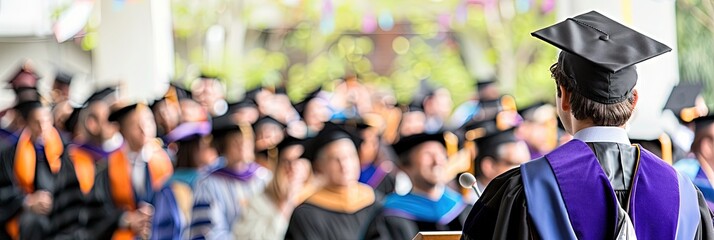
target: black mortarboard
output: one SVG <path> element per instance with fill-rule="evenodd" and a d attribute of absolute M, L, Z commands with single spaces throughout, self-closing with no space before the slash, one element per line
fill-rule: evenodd
<path fill-rule="evenodd" d="M 629 97 L 637 81 L 636 64 L 672 50 L 665 45 L 606 17 L 594 10 L 532 33 L 536 37 L 563 50 L 560 54 L 558 62 L 567 76 L 575 81 L 577 91 L 587 98 L 600 103 L 609 104 L 621 102 Z"/>
<path fill-rule="evenodd" d="M 697 117 L 696 110 L 692 109 L 694 111 L 684 111 L 685 109 L 689 109 L 694 108 L 696 103 L 696 99 L 701 92 L 703 87 L 700 83 L 681 83 L 674 87 L 670 95 L 666 104 L 665 103 L 664 109 L 669 109 L 677 116 L 679 120 L 685 122 L 689 122 Z"/>
<path fill-rule="evenodd" d="M 327 122 L 322 130 L 314 137 L 310 139 L 308 143 L 306 143 L 306 148 L 303 157 L 311 161 L 315 161 L 318 153 L 327 145 L 332 142 L 342 139 L 348 139 L 352 141 L 355 145 L 356 148 L 361 144 L 359 138 L 355 134 L 348 131 L 331 122 Z"/>
<path fill-rule="evenodd" d="M 211 134 L 216 137 L 223 136 L 229 133 L 234 132 L 241 132 L 242 130 L 241 126 L 236 121 L 232 115 L 233 114 L 225 114 L 218 117 L 213 117 L 211 128 L 212 126 Z"/>
<path fill-rule="evenodd" d="M 516 136 L 514 132 L 515 128 L 510 128 L 505 130 L 496 132 L 482 138 L 476 140 L 476 144 L 478 149 L 478 158 L 482 158 L 486 156 L 494 157 L 498 155 L 498 148 L 501 144 L 514 142 L 518 141 Z"/>
<path fill-rule="evenodd" d="M 428 134 L 426 133 L 422 133 L 411 135 L 404 137 L 402 137 L 399 141 L 392 145 L 392 147 L 397 154 L 400 155 L 404 154 L 408 152 L 415 147 L 423 143 L 430 141 L 435 141 L 440 143 L 445 146 L 446 146 L 444 135 L 441 131 L 437 133 Z"/>
<path fill-rule="evenodd" d="M 523 108 L 518 110 L 518 114 L 522 116 L 524 120 L 536 122 L 540 122 L 545 119 L 551 119 L 556 116 L 555 108 L 550 104 L 543 101 L 539 101 L 535 103 Z"/>
<path fill-rule="evenodd" d="M 56 72 L 55 81 L 57 83 L 62 83 L 60 84 L 70 85 L 73 77 L 74 76 L 68 73 L 69 72 L 62 71 L 58 71 Z"/>
<path fill-rule="evenodd" d="M 710 115 L 706 116 L 699 117 L 693 120 L 694 124 L 695 122 L 695 131 L 698 131 L 704 129 L 708 127 L 713 123 L 714 123 L 714 115 Z"/>
<path fill-rule="evenodd" d="M 116 88 L 112 87 L 108 87 L 94 93 L 85 101 L 85 105 L 86 105 L 93 102 L 103 100 L 105 99 L 116 92 Z"/>
<path fill-rule="evenodd" d="M 172 100 L 177 102 L 184 99 L 192 99 L 192 94 L 190 91 L 183 88 L 173 83 L 171 83 L 165 94 L 161 97 L 155 100 L 150 106 L 151 110 L 152 109 L 160 103 L 168 99 Z"/>
<path fill-rule="evenodd" d="M 119 122 L 123 120 L 127 115 L 133 112 L 137 109 L 138 105 L 139 104 L 132 104 L 117 109 L 111 112 L 111 113 L 107 119 L 111 122 Z"/>

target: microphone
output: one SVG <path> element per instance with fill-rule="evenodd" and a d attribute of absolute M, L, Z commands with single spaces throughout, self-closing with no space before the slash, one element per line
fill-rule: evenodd
<path fill-rule="evenodd" d="M 481 192 L 475 185 L 477 180 L 473 174 L 469 173 L 465 172 L 467 173 L 462 173 L 459 178 L 459 184 L 464 188 L 471 188 L 475 190 L 478 199 L 479 198 L 480 198 L 482 193 Z"/>

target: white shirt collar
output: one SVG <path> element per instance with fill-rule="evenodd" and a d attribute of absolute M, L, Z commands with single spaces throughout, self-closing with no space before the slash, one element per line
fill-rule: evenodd
<path fill-rule="evenodd" d="M 612 142 L 625 144 L 629 145 L 631 144 L 628 137 L 626 130 L 622 128 L 618 127 L 595 126 L 582 129 L 573 135 L 574 139 L 580 140 L 584 142 Z"/>

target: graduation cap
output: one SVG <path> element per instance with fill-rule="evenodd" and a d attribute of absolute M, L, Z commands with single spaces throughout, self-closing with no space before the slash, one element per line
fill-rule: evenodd
<path fill-rule="evenodd" d="M 423 143 L 430 141 L 435 141 L 440 143 L 446 147 L 446 143 L 445 139 L 444 134 L 445 133 L 439 132 L 437 133 L 433 133 L 429 134 L 427 133 L 423 133 L 415 134 L 404 137 L 402 137 L 399 141 L 392 145 L 392 147 L 397 154 L 400 155 L 408 153 L 412 149 L 417 146 Z"/>
<path fill-rule="evenodd" d="M 115 87 L 109 87 L 102 89 L 94 93 L 86 100 L 84 104 L 87 105 L 93 102 L 99 101 L 103 101 L 104 100 L 113 94 L 115 94 L 117 91 Z"/>
<path fill-rule="evenodd" d="M 201 137 L 208 135 L 212 132 L 212 124 L 207 121 L 197 121 L 195 122 L 186 122 L 182 123 L 170 132 L 165 136 L 165 140 L 170 143 L 173 142 L 180 142 L 189 141 Z"/>
<path fill-rule="evenodd" d="M 674 87 L 663 109 L 669 109 L 677 116 L 680 121 L 685 122 L 691 122 L 695 118 L 699 117 L 695 107 L 696 103 L 696 99 L 700 94 L 702 90 L 703 86 L 699 83 L 681 83 Z"/>
<path fill-rule="evenodd" d="M 235 132 L 248 133 L 252 134 L 250 126 L 242 124 L 236 121 L 234 117 L 230 114 L 226 114 L 213 118 L 211 124 L 211 134 L 215 137 L 221 137 L 226 135 L 226 134 Z"/>
<path fill-rule="evenodd" d="M 532 33 L 533 36 L 542 40 L 563 50 L 560 54 L 558 61 L 566 76 L 576 82 L 576 90 L 587 98 L 600 103 L 607 104 L 622 102 L 630 96 L 637 80 L 636 64 L 672 50 L 667 46 L 627 27 L 595 11 L 591 11 Z"/>
<path fill-rule="evenodd" d="M 111 113 L 107 119 L 111 122 L 120 122 L 129 114 L 135 111 L 139 105 L 137 104 L 131 104 L 119 108 L 111 112 Z"/>
<path fill-rule="evenodd" d="M 73 77 L 73 75 L 72 75 L 67 72 L 59 70 L 59 71 L 56 72 L 55 79 L 55 83 L 58 83 L 66 85 L 70 85 Z"/>
<path fill-rule="evenodd" d="M 181 100 L 188 99 L 192 99 L 192 93 L 188 90 L 172 83 L 170 83 L 169 87 L 166 92 L 163 96 L 155 100 L 150 106 L 151 110 L 152 109 L 160 103 L 167 100 L 170 100 L 177 103 Z"/>
<path fill-rule="evenodd" d="M 335 124 L 330 122 L 326 122 L 322 130 L 314 137 L 309 140 L 306 144 L 306 148 L 303 154 L 303 157 L 309 160 L 314 162 L 316 159 L 318 154 L 324 147 L 333 142 L 342 139 L 349 139 L 354 143 L 356 148 L 361 145 L 361 141 L 358 136 L 351 132 L 346 130 Z"/>
<path fill-rule="evenodd" d="M 522 116 L 524 120 L 535 122 L 543 122 L 546 120 L 551 119 L 556 116 L 555 108 L 550 104 L 543 101 L 540 101 L 533 104 L 518 110 L 518 114 Z"/>

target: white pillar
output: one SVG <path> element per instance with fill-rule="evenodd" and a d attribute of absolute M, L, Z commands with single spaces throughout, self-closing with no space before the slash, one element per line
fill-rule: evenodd
<path fill-rule="evenodd" d="M 629 125 L 628 131 L 632 138 L 647 139 L 655 139 L 662 133 L 664 124 L 662 110 L 666 102 L 672 87 L 678 83 L 679 79 L 677 51 L 675 4 L 674 0 L 601 0 L 597 1 L 558 1 L 558 15 L 559 21 L 593 10 L 597 11 L 670 47 L 673 51 L 654 58 L 637 65 L 639 78 L 636 88 L 639 94 L 639 103 Z"/>
<path fill-rule="evenodd" d="M 138 100 L 151 100 L 162 94 L 167 88 L 166 84 L 174 73 L 173 40 L 169 0 L 151 0 L 127 1 L 101 0 L 99 5 L 101 13 L 101 22 L 98 29 L 99 38 L 97 47 L 93 52 L 94 76 L 99 82 L 115 83 L 122 80 L 125 88 L 123 92 L 127 97 Z"/>

